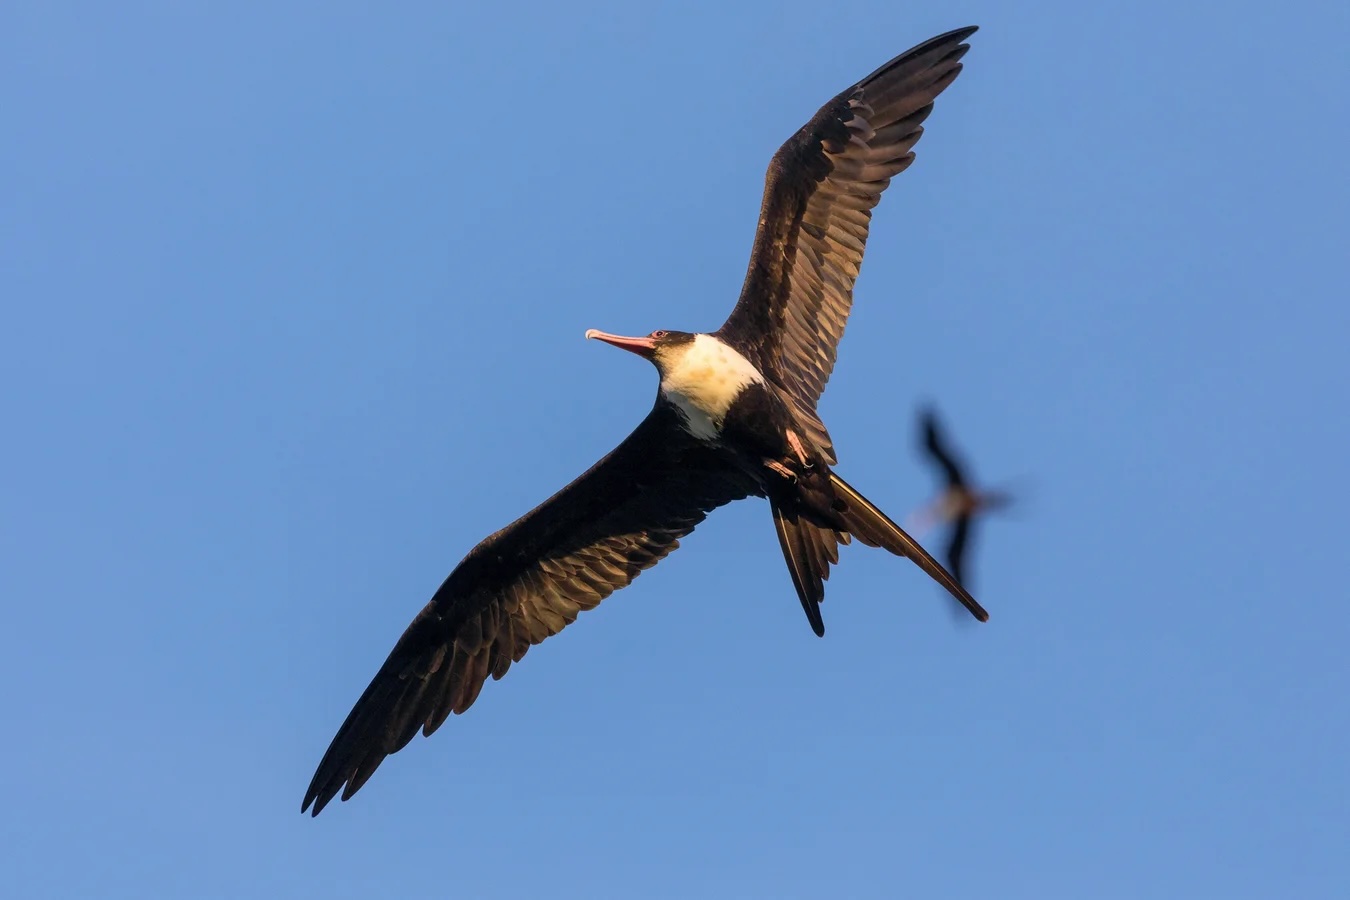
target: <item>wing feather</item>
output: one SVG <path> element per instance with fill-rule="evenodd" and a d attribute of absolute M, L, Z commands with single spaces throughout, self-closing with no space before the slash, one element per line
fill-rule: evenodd
<path fill-rule="evenodd" d="M 712 509 L 758 491 L 757 482 L 714 449 L 690 437 L 678 426 L 672 408 L 659 403 L 632 435 L 578 479 L 518 521 L 483 541 L 462 561 L 404 633 L 335 736 L 306 793 L 303 806 L 317 815 L 335 795 L 347 800 L 368 780 L 385 757 L 403 748 L 419 730 L 430 736 L 453 714 L 463 713 L 475 702 L 487 678 L 499 679 L 534 645 L 555 634 L 669 553 Z"/>
<path fill-rule="evenodd" d="M 944 437 L 936 412 L 931 408 L 924 408 L 920 414 L 920 421 L 923 434 L 923 446 L 929 457 L 942 471 L 947 482 L 948 488 L 961 488 L 965 486 L 966 480 L 960 464 Z"/>
<path fill-rule="evenodd" d="M 968 45 L 961 43 L 977 30 L 970 26 L 941 35 L 903 53 L 829 102 L 776 153 L 768 169 L 758 229 L 744 286 L 736 307 L 718 334 L 756 362 L 762 372 L 792 396 L 822 452 L 833 462 L 833 448 L 814 408 L 832 372 L 852 302 L 852 294 L 865 249 L 871 213 L 891 180 L 913 162 L 912 148 L 919 139 L 935 98 L 958 76 Z"/>

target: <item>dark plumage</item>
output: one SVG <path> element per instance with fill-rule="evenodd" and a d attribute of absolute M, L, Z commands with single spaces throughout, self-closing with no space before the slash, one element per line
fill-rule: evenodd
<path fill-rule="evenodd" d="M 836 361 L 869 231 L 871 213 L 891 178 L 908 168 L 935 98 L 958 77 L 968 46 L 962 42 L 978 29 L 968 26 L 934 38 L 894 58 L 829 102 L 776 152 L 769 166 L 756 236 L 741 298 L 718 334 L 742 352 L 793 398 L 803 426 L 829 465 L 837 462 L 830 436 L 815 409 Z M 848 542 L 848 535 L 798 527 L 775 512 L 775 523 L 795 587 L 814 631 L 824 633 L 819 608 L 830 566 L 838 562 L 838 544 Z"/>
<path fill-rule="evenodd" d="M 471 706 L 488 677 L 499 678 L 535 644 L 553 635 L 665 556 L 714 508 L 751 495 L 768 497 L 791 578 L 814 631 L 824 633 L 818 604 L 839 544 L 856 539 L 912 559 L 983 621 L 988 615 L 918 544 L 829 468 L 836 462 L 832 441 L 814 409 L 835 361 L 867 235 L 870 213 L 892 176 L 907 168 L 934 98 L 957 77 L 972 27 L 950 32 L 905 52 L 827 104 L 775 154 L 769 169 L 757 236 L 741 297 L 723 327 L 712 335 L 659 331 L 637 339 L 591 331 L 587 334 L 650 359 L 663 377 L 655 406 L 633 433 L 583 475 L 522 518 L 483 541 L 458 565 L 404 633 L 347 718 L 319 764 L 302 804 L 316 815 L 339 791 L 345 801 L 367 781 L 385 757 Z"/>
<path fill-rule="evenodd" d="M 306 794 L 304 807 L 316 802 L 315 815 L 345 783 L 344 801 L 361 787 L 387 755 L 403 748 L 419 730 L 430 736 L 451 713 L 462 713 L 472 705 L 489 675 L 497 680 L 534 645 L 559 631 L 669 553 L 712 509 L 757 491 L 752 479 L 726 467 L 715 452 L 674 425 L 674 409 L 659 404 L 626 440 L 584 474 L 516 522 L 485 539 L 459 564 L 405 631 L 331 743 Z"/>
<path fill-rule="evenodd" d="M 830 376 L 851 307 L 853 286 L 859 272 L 873 210 L 891 178 L 908 168 L 935 98 L 958 77 L 968 45 L 961 43 L 977 30 L 972 26 L 936 37 L 898 56 L 834 98 L 777 151 L 769 166 L 758 227 L 745 284 L 731 316 L 719 331 L 812 413 Z M 815 418 L 824 447 L 832 452 L 823 425 Z"/>
<path fill-rule="evenodd" d="M 920 414 L 922 446 L 929 458 L 940 471 L 945 481 L 944 490 L 933 504 L 939 520 L 952 523 L 944 555 L 946 569 L 963 585 L 967 584 L 965 576 L 965 557 L 972 532 L 975 518 L 989 511 L 1005 507 L 1011 503 L 1011 496 L 999 491 L 978 491 L 971 487 L 960 463 L 943 435 L 935 411 L 931 408 L 924 408 Z"/>

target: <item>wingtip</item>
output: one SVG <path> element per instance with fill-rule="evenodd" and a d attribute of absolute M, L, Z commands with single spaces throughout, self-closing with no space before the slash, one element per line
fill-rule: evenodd
<path fill-rule="evenodd" d="M 824 637 L 825 628 L 818 602 L 814 603 L 810 603 L 805 597 L 802 597 L 799 590 L 799 598 L 813 633 L 818 637 Z"/>
<path fill-rule="evenodd" d="M 307 809 L 311 818 L 317 817 L 323 811 L 333 798 L 331 796 L 326 798 L 319 798 L 317 797 L 312 799 L 312 808 Z M 306 808 L 302 808 L 302 813 L 306 811 Z M 306 807 L 311 806 L 307 802 Z"/>
<path fill-rule="evenodd" d="M 302 814 L 308 812 L 311 817 L 317 817 L 333 799 L 335 792 L 321 791 L 317 784 L 311 784 L 300 809 Z"/>
<path fill-rule="evenodd" d="M 951 30 L 935 37 L 925 43 L 930 46 L 944 43 L 963 42 L 979 30 L 979 26 L 975 25 L 970 25 Z"/>

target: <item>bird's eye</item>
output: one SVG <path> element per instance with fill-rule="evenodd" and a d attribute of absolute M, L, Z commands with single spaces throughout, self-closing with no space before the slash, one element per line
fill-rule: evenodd
<path fill-rule="evenodd" d="M 657 330 L 652 333 L 650 337 L 658 339 L 663 338 L 667 335 L 667 332 L 663 330 Z"/>

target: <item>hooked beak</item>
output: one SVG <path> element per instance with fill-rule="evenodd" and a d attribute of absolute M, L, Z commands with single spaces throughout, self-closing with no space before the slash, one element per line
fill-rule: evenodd
<path fill-rule="evenodd" d="M 655 342 L 650 336 L 638 337 L 629 337 L 610 334 L 594 329 L 588 329 L 585 333 L 585 339 L 596 339 L 620 348 L 627 350 L 650 360 L 654 354 Z"/>

